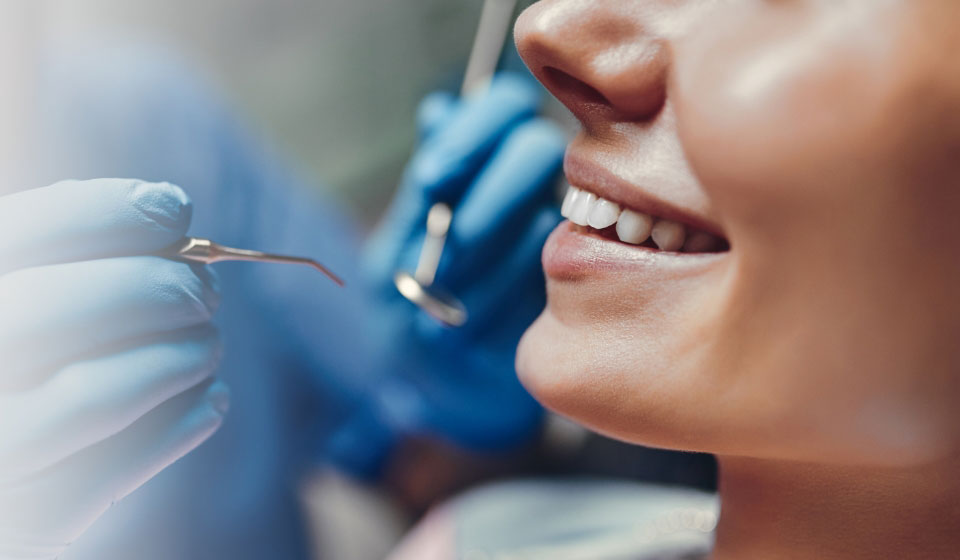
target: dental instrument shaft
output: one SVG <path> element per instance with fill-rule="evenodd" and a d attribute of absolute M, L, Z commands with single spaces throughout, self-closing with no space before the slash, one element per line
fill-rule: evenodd
<path fill-rule="evenodd" d="M 452 219 L 452 207 L 445 203 L 436 201 L 428 212 L 426 234 L 414 275 L 401 271 L 395 273 L 394 282 L 399 292 L 433 318 L 450 327 L 461 327 L 467 320 L 468 315 L 464 304 L 455 297 L 433 287 L 436 275 Z M 480 21 L 461 88 L 461 97 L 487 89 L 493 79 L 518 0 L 485 0 Z"/>
<path fill-rule="evenodd" d="M 494 76 L 518 0 L 485 0 L 461 89 L 461 96 L 486 89 Z M 433 283 L 442 254 L 446 237 L 452 218 L 452 209 L 448 204 L 436 203 L 429 210 L 427 221 L 427 234 L 423 244 L 414 277 L 423 287 L 428 287 Z"/>
<path fill-rule="evenodd" d="M 309 266 L 321 272 L 342 288 L 344 281 L 323 265 L 312 259 L 300 257 L 273 254 L 250 250 L 227 247 L 213 242 L 207 239 L 188 237 L 180 244 L 171 249 L 172 256 L 208 264 L 225 261 L 246 261 L 304 265 Z"/>
<path fill-rule="evenodd" d="M 480 21 L 463 81 L 461 87 L 461 96 L 485 89 L 489 84 L 496 70 L 500 56 L 518 0 L 485 0 L 482 10 Z"/>
<path fill-rule="evenodd" d="M 423 244 L 414 277 L 423 287 L 429 287 L 433 283 L 442 254 L 446 238 L 452 219 L 452 212 L 451 207 L 443 203 L 435 203 L 429 210 L 427 220 L 426 237 Z"/>

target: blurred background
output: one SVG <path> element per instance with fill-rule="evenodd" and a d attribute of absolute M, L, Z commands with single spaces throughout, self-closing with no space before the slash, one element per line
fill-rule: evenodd
<path fill-rule="evenodd" d="M 217 90 L 246 120 L 249 127 L 260 133 L 316 184 L 329 188 L 354 208 L 361 219 L 370 224 L 385 206 L 415 142 L 414 114 L 418 101 L 429 91 L 440 88 L 456 89 L 461 79 L 481 9 L 480 0 L 422 0 L 395 2 L 384 0 L 209 0 L 202 2 L 179 0 L 155 0 L 131 2 L 124 0 L 50 0 L 44 4 L 47 31 L 54 36 L 125 34 L 172 49 L 208 76 Z"/>
<path fill-rule="evenodd" d="M 311 184 L 326 190 L 347 204 L 364 226 L 372 227 L 388 204 L 416 141 L 415 112 L 421 98 L 437 88 L 458 91 L 482 8 L 482 0 L 420 0 L 401 2 L 382 0 L 209 0 L 202 2 L 179 0 L 152 0 L 132 2 L 125 0 L 46 0 L 31 5 L 38 29 L 18 32 L 36 35 L 35 46 L 49 42 L 82 43 L 92 38 L 119 47 L 152 45 L 186 62 L 240 118 L 244 126 Z M 343 560 L 371 560 L 385 556 L 411 522 L 385 495 L 321 471 L 302 486 L 302 503 L 312 537 L 315 557 Z M 502 66 L 519 70 L 522 65 L 510 46 Z M 19 56 L 16 63 L 34 58 Z"/>

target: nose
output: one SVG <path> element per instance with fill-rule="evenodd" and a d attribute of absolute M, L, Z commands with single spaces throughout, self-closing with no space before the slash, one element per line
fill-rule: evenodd
<path fill-rule="evenodd" d="M 587 126 L 591 120 L 599 118 L 632 121 L 652 119 L 661 111 L 666 98 L 666 84 L 670 61 L 670 50 L 667 41 L 653 32 L 642 16 L 638 17 L 638 3 L 621 0 L 543 0 L 528 8 L 518 19 L 515 29 L 515 38 L 519 53 L 536 77 Z"/>

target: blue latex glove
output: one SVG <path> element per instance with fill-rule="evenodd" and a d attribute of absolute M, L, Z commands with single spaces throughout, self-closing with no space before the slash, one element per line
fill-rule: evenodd
<path fill-rule="evenodd" d="M 220 424 L 229 402 L 226 387 L 211 378 L 221 353 L 217 334 L 209 323 L 218 301 L 215 278 L 204 268 L 150 255 L 182 239 L 191 220 L 191 205 L 179 187 L 128 180 L 69 181 L 0 198 L 0 559 L 55 558 L 111 505 L 208 438 Z"/>
<path fill-rule="evenodd" d="M 565 139 L 560 129 L 536 116 L 541 93 L 529 79 L 518 75 L 500 75 L 487 92 L 461 100 L 446 93 L 433 94 L 422 102 L 418 118 L 423 141 L 407 169 L 400 189 L 384 221 L 370 241 L 365 254 L 365 272 L 382 304 L 388 339 L 393 340 L 389 380 L 376 388 L 372 403 L 336 436 L 331 451 L 334 459 L 354 470 L 373 472 L 392 442 L 406 435 L 434 436 L 476 451 L 503 450 L 528 439 L 538 426 L 542 410 L 520 385 L 514 371 L 515 348 L 522 333 L 542 309 L 546 300 L 539 255 L 546 238 L 561 219 L 555 201 L 555 184 L 562 162 Z M 414 271 L 423 241 L 427 211 L 437 201 L 448 202 L 454 209 L 453 222 L 435 283 L 463 300 L 470 315 L 467 324 L 457 330 L 442 327 L 397 293 L 392 279 L 396 270 Z"/>

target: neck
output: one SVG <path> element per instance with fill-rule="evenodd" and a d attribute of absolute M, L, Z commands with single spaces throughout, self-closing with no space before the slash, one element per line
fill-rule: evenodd
<path fill-rule="evenodd" d="M 720 458 L 720 480 L 721 514 L 713 560 L 806 559 L 946 558 L 955 556 L 960 547 L 960 482 L 956 481 L 960 459 L 916 469 L 877 469 L 822 466 L 739 458 Z"/>

